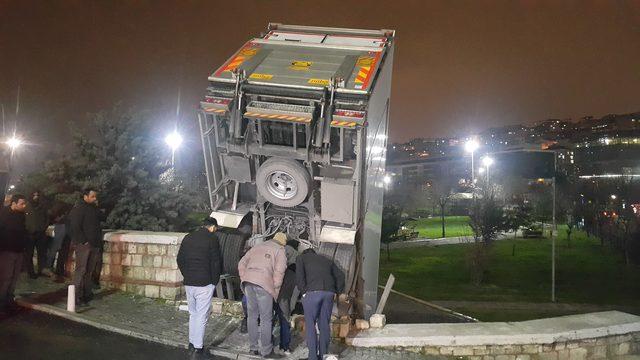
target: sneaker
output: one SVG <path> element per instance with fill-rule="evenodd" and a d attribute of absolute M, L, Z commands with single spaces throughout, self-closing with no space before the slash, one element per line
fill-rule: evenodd
<path fill-rule="evenodd" d="M 282 355 L 276 354 L 276 353 L 272 351 L 270 354 L 263 356 L 264 359 L 282 359 L 283 357 Z"/>
<path fill-rule="evenodd" d="M 188 354 L 191 355 L 192 355 L 194 351 L 195 353 L 195 348 L 193 344 L 191 343 L 189 343 L 188 346 Z"/>
<path fill-rule="evenodd" d="M 203 348 L 199 348 L 201 349 L 194 349 L 194 351 L 191 355 L 190 359 L 198 360 L 213 359 L 213 358 L 209 352 Z"/>

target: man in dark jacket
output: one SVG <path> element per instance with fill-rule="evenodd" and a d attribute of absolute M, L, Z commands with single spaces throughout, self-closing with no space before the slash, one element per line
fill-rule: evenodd
<path fill-rule="evenodd" d="M 13 195 L 9 207 L 3 207 L 0 211 L 0 311 L 4 311 L 9 306 L 13 305 L 14 299 L 14 292 L 17 280 L 20 272 L 27 240 L 27 233 L 25 223 L 25 214 L 26 200 L 24 196 L 20 195 Z"/>
<path fill-rule="evenodd" d="M 25 253 L 25 259 L 29 276 L 34 279 L 41 275 L 46 266 L 48 242 L 45 232 L 48 226 L 48 215 L 40 195 L 40 191 L 34 191 L 26 208 L 26 227 L 29 234 L 27 246 Z M 34 250 L 37 251 L 37 273 L 35 269 L 33 262 Z"/>
<path fill-rule="evenodd" d="M 296 278 L 298 288 L 303 295 L 302 300 L 304 311 L 306 335 L 306 340 L 309 351 L 309 360 L 322 359 L 328 352 L 331 336 L 330 321 L 334 298 L 338 294 L 344 292 L 344 274 L 333 261 L 321 255 L 316 254 L 313 249 L 307 249 L 298 256 L 296 262 Z M 316 330 L 316 324 L 319 330 L 319 342 Z"/>
<path fill-rule="evenodd" d="M 212 297 L 215 287 L 219 280 L 222 270 L 222 257 L 219 242 L 215 233 L 218 225 L 216 219 L 208 216 L 202 227 L 186 235 L 182 241 L 177 257 L 178 267 L 184 278 L 183 283 L 185 287 L 189 313 L 189 351 L 197 358 L 207 358 L 203 345 L 206 325 L 210 314 Z"/>
<path fill-rule="evenodd" d="M 75 272 L 73 278 L 73 283 L 76 289 L 76 303 L 79 305 L 87 304 L 93 297 L 92 290 L 92 273 L 98 262 L 99 250 L 102 246 L 102 234 L 100 220 L 102 215 L 96 205 L 98 192 L 95 189 L 88 188 L 83 191 L 83 200 L 74 207 L 70 213 L 71 236 L 75 249 Z"/>

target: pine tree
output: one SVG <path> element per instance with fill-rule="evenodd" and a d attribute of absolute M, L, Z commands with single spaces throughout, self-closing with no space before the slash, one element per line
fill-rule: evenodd
<path fill-rule="evenodd" d="M 150 113 L 123 109 L 117 105 L 113 110 L 96 114 L 91 116 L 90 126 L 82 131 L 76 131 L 73 137 L 73 150 L 71 154 L 57 160 L 48 162 L 45 166 L 44 173 L 49 182 L 41 191 L 55 200 L 71 204 L 80 199 L 81 190 L 88 186 L 96 187 L 99 191 L 99 207 L 105 210 L 107 228 L 158 231 L 172 231 L 185 230 L 188 226 L 187 216 L 193 209 L 195 195 L 180 186 L 179 177 L 173 175 L 167 150 L 158 133 L 158 126 L 153 121 Z M 34 173 L 29 178 L 42 178 L 43 173 Z M 24 184 L 29 182 L 26 178 Z"/>

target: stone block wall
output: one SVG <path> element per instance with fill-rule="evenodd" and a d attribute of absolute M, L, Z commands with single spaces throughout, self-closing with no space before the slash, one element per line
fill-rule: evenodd
<path fill-rule="evenodd" d="M 429 356 L 437 356 L 446 359 L 487 360 L 564 360 L 616 359 L 631 355 L 640 355 L 640 331 L 636 333 L 618 336 L 611 336 L 573 341 L 562 341 L 550 344 L 500 345 L 466 346 L 436 346 L 414 347 L 387 347 L 385 348 L 399 351 L 408 351 Z"/>
<path fill-rule="evenodd" d="M 362 349 L 375 348 L 416 353 L 428 357 L 444 359 L 491 360 L 554 360 L 611 359 L 633 358 L 640 354 L 640 316 L 614 311 L 605 311 L 518 322 L 472 323 L 448 324 L 390 324 L 381 329 L 370 329 L 355 333 L 346 339 L 347 344 Z"/>
<path fill-rule="evenodd" d="M 142 296 L 175 301 L 184 296 L 184 289 L 182 285 L 183 278 L 178 268 L 176 260 L 180 244 L 185 234 L 181 233 L 161 233 L 125 231 L 105 233 L 105 239 L 101 277 L 101 283 L 107 288 L 117 289 L 133 293 Z"/>

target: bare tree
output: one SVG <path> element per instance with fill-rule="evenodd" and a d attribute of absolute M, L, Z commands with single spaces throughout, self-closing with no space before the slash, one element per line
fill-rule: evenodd
<path fill-rule="evenodd" d="M 397 234 L 402 222 L 401 217 L 402 212 L 400 208 L 396 206 L 392 205 L 384 206 L 382 220 L 382 231 L 381 238 L 382 242 L 386 245 L 387 256 L 387 260 L 390 261 L 390 243 L 397 239 Z"/>
<path fill-rule="evenodd" d="M 445 221 L 446 213 L 446 209 L 452 198 L 457 184 L 456 179 L 451 176 L 444 175 L 430 181 L 430 186 L 428 187 L 429 197 L 432 202 L 437 205 L 440 211 L 441 222 L 442 230 L 441 234 L 442 238 L 446 237 L 446 226 Z"/>
<path fill-rule="evenodd" d="M 471 273 L 472 282 L 478 286 L 483 280 L 485 271 L 488 265 L 490 248 L 493 242 L 497 237 L 499 233 L 508 229 L 508 222 L 502 207 L 496 199 L 494 188 L 487 186 L 480 190 L 477 197 L 473 203 L 470 214 L 470 225 L 474 233 L 474 243 L 468 256 Z"/>

